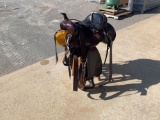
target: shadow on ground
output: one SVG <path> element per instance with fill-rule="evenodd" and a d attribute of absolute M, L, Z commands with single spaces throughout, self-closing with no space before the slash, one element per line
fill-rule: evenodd
<path fill-rule="evenodd" d="M 85 92 L 88 92 L 87 96 L 92 99 L 96 99 L 92 97 L 95 94 L 100 94 L 99 99 L 106 100 L 107 100 L 122 96 L 122 94 L 126 92 L 133 91 L 132 93 L 134 92 L 134 94 L 139 93 L 141 94 L 139 95 L 147 95 L 147 92 L 152 85 L 155 85 L 159 83 L 160 81 L 160 61 L 153 60 L 147 59 L 136 59 L 138 60 L 129 61 L 125 63 L 119 64 L 114 64 L 113 67 L 113 77 L 111 82 L 109 83 L 107 83 L 108 77 L 108 67 L 107 65 L 103 65 L 103 70 L 102 74 L 105 76 L 105 80 L 104 80 L 96 85 L 98 86 L 93 90 L 87 91 Z M 111 92 L 116 93 L 110 96 L 107 96 L 108 93 L 112 93 Z M 114 84 L 112 85 L 110 87 L 110 84 Z M 125 82 L 127 84 L 124 84 Z M 128 94 L 131 95 L 133 95 L 132 94 Z M 129 80 L 129 84 L 128 82 Z M 122 82 L 123 84 L 121 84 Z"/>
<path fill-rule="evenodd" d="M 159 14 L 160 12 L 160 6 L 157 6 L 157 7 L 144 11 L 143 15 L 144 14 Z M 136 15 L 141 15 L 143 13 L 136 11 L 135 11 L 131 13 L 126 15 L 120 16 L 118 20 L 122 20 L 133 16 Z"/>
<path fill-rule="evenodd" d="M 144 12 L 144 14 L 156 14 L 154 13 L 159 14 L 160 12 L 160 6 L 157 6 L 157 7 L 150 9 Z"/>

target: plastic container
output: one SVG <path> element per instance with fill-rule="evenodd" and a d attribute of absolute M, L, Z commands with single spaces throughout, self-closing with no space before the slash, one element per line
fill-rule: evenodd
<path fill-rule="evenodd" d="M 120 0 L 106 0 L 105 5 L 107 6 L 111 6 L 112 7 L 118 5 L 120 2 Z"/>

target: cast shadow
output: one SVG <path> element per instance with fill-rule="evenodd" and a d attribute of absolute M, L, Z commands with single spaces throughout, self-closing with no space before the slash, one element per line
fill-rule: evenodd
<path fill-rule="evenodd" d="M 143 12 L 143 14 L 158 14 L 160 13 L 160 6 L 155 6 L 157 7 L 154 7 L 150 9 Z M 120 16 L 118 20 L 122 20 L 136 15 L 142 14 L 140 11 L 134 11 L 130 13 L 125 15 Z"/>
<path fill-rule="evenodd" d="M 96 85 L 95 89 L 89 90 L 85 92 L 88 92 L 87 96 L 92 99 L 98 100 L 91 96 L 94 96 L 94 94 L 100 94 L 99 99 L 106 100 L 107 100 L 122 96 L 122 94 L 130 91 L 134 91 L 132 93 L 134 92 L 134 94 L 140 93 L 140 95 L 147 95 L 147 92 L 152 85 L 155 85 L 159 83 L 160 81 L 160 61 L 153 60 L 147 59 L 136 59 L 138 60 L 128 61 L 126 63 L 118 64 L 113 64 L 113 76 L 111 82 L 108 83 L 108 65 L 103 65 L 103 69 L 102 73 L 105 77 L 105 79 L 97 84 Z M 110 92 L 115 93 L 115 94 L 108 96 L 107 95 L 108 93 L 112 93 Z M 122 83 L 123 83 L 125 82 L 128 84 L 121 84 Z M 126 82 L 130 81 L 129 84 Z M 113 84 L 111 87 L 110 84 Z M 137 81 L 139 82 L 135 82 L 135 80 Z M 119 84 L 115 84 L 118 83 L 120 83 Z M 131 94 L 130 94 L 128 95 L 133 95 Z"/>
<path fill-rule="evenodd" d="M 160 12 L 160 6 L 158 6 L 151 9 L 147 10 L 142 14 L 159 14 Z"/>

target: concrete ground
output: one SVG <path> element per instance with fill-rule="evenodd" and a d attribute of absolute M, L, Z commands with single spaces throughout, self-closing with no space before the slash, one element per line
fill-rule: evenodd
<path fill-rule="evenodd" d="M 72 92 L 72 80 L 69 79 L 66 67 L 59 60 L 58 64 L 55 64 L 55 57 L 49 58 L 27 67 L 1 77 L 0 80 L 0 119 L 3 120 L 160 120 L 160 108 L 158 107 L 160 103 L 160 40 L 159 42 L 160 35 L 159 33 L 160 27 L 159 23 L 160 19 L 160 14 L 152 17 L 125 28 L 117 31 L 117 36 L 113 46 L 113 80 L 111 83 L 97 87 L 94 91 L 86 92 L 80 90 L 77 92 Z M 104 60 L 106 46 L 101 43 L 98 48 Z M 107 79 L 108 70 L 106 65 L 103 65 L 103 70 L 102 79 Z M 106 81 L 100 81 L 101 85 Z"/>
<path fill-rule="evenodd" d="M 0 77 L 2 76 L 23 68 L 27 66 L 35 63 L 44 59 L 51 57 L 55 55 L 54 46 L 53 36 L 56 31 L 59 30 L 59 24 L 62 20 L 62 15 L 60 15 L 60 12 L 66 12 L 69 18 L 74 18 L 80 20 L 84 20 L 86 16 L 92 12 L 92 11 L 96 11 L 100 8 L 104 8 L 104 4 L 100 4 L 92 0 L 74 0 L 76 1 L 70 0 L 0 0 L 0 58 Z M 147 11 L 143 14 L 139 14 L 135 13 L 134 15 L 125 16 L 120 20 L 115 20 L 111 18 L 108 18 L 108 22 L 113 25 L 116 30 L 118 30 L 131 25 L 135 23 L 153 16 L 160 13 L 160 7 Z M 59 54 L 63 50 L 59 46 L 58 50 Z"/>

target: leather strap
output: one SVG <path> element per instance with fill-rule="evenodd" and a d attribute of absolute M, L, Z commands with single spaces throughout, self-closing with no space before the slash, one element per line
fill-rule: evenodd
<path fill-rule="evenodd" d="M 58 61 L 58 57 L 56 44 L 56 37 L 55 39 L 56 32 L 54 36 L 55 48 L 56 60 L 56 64 Z"/>
<path fill-rule="evenodd" d="M 72 66 L 74 71 L 72 72 L 74 73 L 73 76 L 73 91 L 78 91 L 78 59 L 76 55 L 74 55 L 73 58 L 73 65 Z"/>

